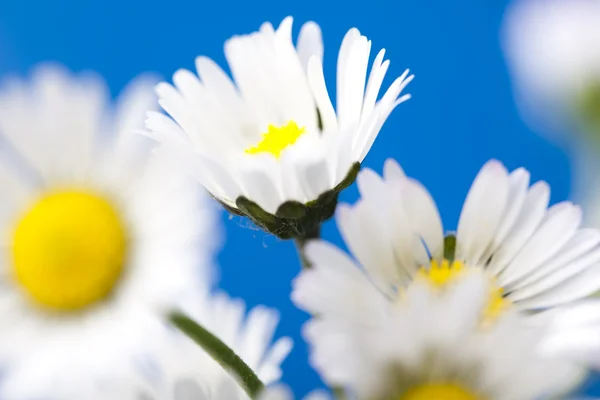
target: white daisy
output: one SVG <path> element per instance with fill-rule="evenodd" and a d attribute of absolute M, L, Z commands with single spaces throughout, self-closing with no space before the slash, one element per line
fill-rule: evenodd
<path fill-rule="evenodd" d="M 342 43 L 338 56 L 336 110 L 334 110 L 325 82 L 322 65 L 323 45 L 319 26 L 311 21 L 302 26 L 296 48 L 292 40 L 292 17 L 287 17 L 275 31 L 270 23 L 263 24 L 258 32 L 231 38 L 225 45 L 225 54 L 234 78 L 234 82 L 210 59 L 201 56 L 196 59 L 197 76 L 186 69 L 176 72 L 173 79 L 175 87 L 163 82 L 157 86 L 160 104 L 173 119 L 159 113 L 150 113 L 146 122 L 152 136 L 176 152 L 177 157 L 187 159 L 201 182 L 211 194 L 233 212 L 247 215 L 264 228 L 281 237 L 306 236 L 308 232 L 333 213 L 338 192 L 352 183 L 359 165 L 367 154 L 384 122 L 395 107 L 408 99 L 410 95 L 398 96 L 411 79 L 407 71 L 393 83 L 378 102 L 378 94 L 390 62 L 384 60 L 384 49 L 377 54 L 367 81 L 367 73 L 371 43 L 354 28 L 349 30 Z M 301 219 L 302 223 L 288 221 Z"/>
<path fill-rule="evenodd" d="M 31 82 L 11 79 L 0 93 L 0 133 L 11 151 L 0 156 L 0 181 L 4 191 L 0 211 L 0 226 L 3 244 L 0 253 L 1 284 L 0 299 L 0 363 L 8 374 L 3 376 L 0 398 L 25 399 L 29 389 L 35 390 L 38 382 L 52 382 L 52 375 L 75 375 L 101 378 L 121 367 L 110 367 L 114 361 L 123 365 L 144 341 L 146 323 L 154 321 L 156 313 L 173 302 L 178 294 L 192 285 L 209 284 L 211 249 L 216 243 L 216 215 L 205 205 L 205 199 L 184 176 L 151 156 L 151 149 L 144 137 L 131 132 L 142 125 L 145 111 L 155 103 L 150 81 L 141 80 L 131 85 L 120 97 L 116 107 L 111 107 L 103 83 L 95 76 L 74 76 L 58 67 L 45 66 L 36 70 Z M 12 382 L 28 382 L 24 386 Z"/>
<path fill-rule="evenodd" d="M 130 398 L 150 400 L 190 399 L 199 400 L 222 400 L 249 399 L 237 381 L 205 352 L 189 338 L 178 331 L 163 326 L 155 342 L 155 352 L 140 360 L 139 365 L 145 379 L 143 385 L 132 388 L 136 394 Z M 273 337 L 279 318 L 277 311 L 261 306 L 254 307 L 246 317 L 244 301 L 230 299 L 225 293 L 202 296 L 197 292 L 182 300 L 184 313 L 210 331 L 232 349 L 257 375 L 263 383 L 268 384 L 278 381 L 282 374 L 280 365 L 292 348 L 292 340 L 286 337 L 278 339 L 273 343 Z"/>
<path fill-rule="evenodd" d="M 600 230 L 580 228 L 581 208 L 567 201 L 548 207 L 550 189 L 546 182 L 540 181 L 530 186 L 529 174 L 523 167 L 509 173 L 500 162 L 492 160 L 483 167 L 475 179 L 463 206 L 456 234 L 444 235 L 441 219 L 434 202 L 427 190 L 415 180 L 407 177 L 395 161 L 389 160 L 385 163 L 383 179 L 370 169 L 359 173 L 357 181 L 362 198 L 354 206 L 342 205 L 338 206 L 337 223 L 345 242 L 380 290 L 393 299 L 419 275 L 425 276 L 433 283 L 441 285 L 460 276 L 465 269 L 483 269 L 490 278 L 494 290 L 490 291 L 488 316 L 495 317 L 509 307 L 524 311 L 535 311 L 566 304 L 586 296 L 600 289 Z M 299 278 L 294 297 L 311 310 L 319 308 L 324 300 L 316 296 L 312 287 L 326 281 L 333 285 L 336 277 L 305 274 Z M 311 248 L 306 254 L 314 265 L 334 266 L 342 260 L 352 262 L 331 245 L 322 244 Z M 362 307 L 362 301 L 371 301 L 356 297 L 357 307 Z M 334 302 L 343 300 L 329 299 Z"/>
<path fill-rule="evenodd" d="M 505 51 L 520 103 L 528 117 L 534 117 L 533 123 L 560 123 L 571 112 L 579 113 L 584 112 L 586 117 L 596 118 L 600 84 L 600 3 L 596 0 L 515 0 L 508 8 L 504 22 L 503 37 Z M 589 106 L 596 105 L 596 110 L 586 110 L 583 102 L 592 101 Z M 595 93 L 595 98 L 585 98 Z"/>
<path fill-rule="evenodd" d="M 484 329 L 480 323 L 480 315 L 487 306 L 488 281 L 481 270 L 472 269 L 461 279 L 448 284 L 441 291 L 424 279 L 420 279 L 403 292 L 403 296 L 393 303 L 377 290 L 363 273 L 340 253 L 336 265 L 317 265 L 305 274 L 326 274 L 337 279 L 334 285 L 329 282 L 330 302 L 320 301 L 319 316 L 307 324 L 305 333 L 312 347 L 311 362 L 329 383 L 346 388 L 359 399 L 427 400 L 432 399 L 475 400 L 531 400 L 571 390 L 582 378 L 582 370 L 555 358 L 540 357 L 535 346 L 546 330 L 541 327 L 527 328 L 519 321 L 520 315 L 510 311 L 495 324 Z M 326 251 L 327 247 L 321 242 L 307 244 L 315 252 Z M 363 312 L 367 318 L 359 323 L 350 315 Z"/>

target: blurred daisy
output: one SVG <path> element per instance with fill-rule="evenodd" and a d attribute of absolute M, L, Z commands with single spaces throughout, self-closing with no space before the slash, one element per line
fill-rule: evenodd
<path fill-rule="evenodd" d="M 580 369 L 560 360 L 538 356 L 536 344 L 545 331 L 542 327 L 528 329 L 519 321 L 520 315 L 509 312 L 493 326 L 481 330 L 480 317 L 483 309 L 487 307 L 488 281 L 481 270 L 470 270 L 462 280 L 451 282 L 441 292 L 425 280 L 419 280 L 405 291 L 403 297 L 391 305 L 371 284 L 366 276 L 351 263 L 342 262 L 335 266 L 315 266 L 316 270 L 322 269 L 339 278 L 335 285 L 330 286 L 331 297 L 337 300 L 335 304 L 323 303 L 318 316 L 306 325 L 305 333 L 313 348 L 310 361 L 329 383 L 345 388 L 359 399 L 388 399 L 411 400 L 450 399 L 455 400 L 498 399 L 529 400 L 565 392 L 579 383 L 583 375 Z M 359 303 L 362 311 L 370 310 L 369 320 L 360 323 L 348 317 Z M 362 304 L 356 301 L 359 296 L 370 300 Z M 308 244 L 308 247 L 322 248 L 322 243 Z"/>
<path fill-rule="evenodd" d="M 11 151 L 0 156 L 0 181 L 4 191 L 0 211 L 0 222 L 3 244 L 0 255 L 1 280 L 0 303 L 0 362 L 8 373 L 3 378 L 0 397 L 14 399 L 24 397 L 41 382 L 49 382 L 50 376 L 88 375 L 100 379 L 114 370 L 112 363 L 124 364 L 137 347 L 144 344 L 146 322 L 156 319 L 155 311 L 161 311 L 175 301 L 177 295 L 191 285 L 209 284 L 211 249 L 215 244 L 215 215 L 203 204 L 204 199 L 185 177 L 153 158 L 144 137 L 133 133 L 143 122 L 144 112 L 154 104 L 150 82 L 140 79 L 122 94 L 115 108 L 110 105 L 103 83 L 95 75 L 76 77 L 57 67 L 46 66 L 37 69 L 31 82 L 11 79 L 0 93 L 0 133 Z M 52 386 L 45 386 L 49 398 Z M 28 385 L 12 385 L 17 381 Z"/>
<path fill-rule="evenodd" d="M 258 32 L 231 38 L 225 45 L 225 54 L 234 79 L 234 83 L 211 59 L 200 57 L 195 60 L 199 77 L 186 70 L 177 71 L 173 78 L 175 87 L 163 82 L 157 86 L 160 104 L 173 119 L 159 113 L 150 113 L 146 123 L 154 138 L 165 144 L 179 158 L 184 158 L 210 193 L 232 212 L 248 216 L 265 229 L 282 238 L 307 236 L 333 214 L 338 193 L 354 181 L 359 165 L 367 154 L 384 122 L 397 105 L 409 99 L 409 95 L 398 96 L 413 77 L 406 72 L 392 83 L 381 99 L 376 101 L 390 62 L 384 60 L 384 49 L 377 54 L 367 80 L 367 73 L 371 44 L 356 28 L 350 29 L 342 42 L 338 57 L 336 111 L 333 106 L 326 86 L 322 68 L 323 46 L 320 27 L 311 21 L 303 25 L 295 48 L 292 39 L 292 17 L 287 17 L 275 31 L 270 23 L 263 24 Z"/>
<path fill-rule="evenodd" d="M 337 223 L 345 242 L 386 299 L 393 302 L 418 278 L 425 279 L 438 287 L 463 277 L 466 270 L 479 269 L 484 270 L 491 283 L 485 317 L 495 318 L 509 308 L 530 312 L 566 304 L 586 296 L 600 289 L 600 230 L 580 228 L 581 209 L 569 202 L 562 202 L 548 208 L 549 188 L 546 182 L 540 181 L 530 186 L 530 175 L 523 167 L 509 173 L 501 163 L 493 160 L 484 165 L 474 181 L 463 206 L 456 234 L 450 234 L 445 237 L 439 213 L 431 196 L 419 182 L 407 177 L 395 161 L 389 160 L 385 163 L 383 179 L 370 169 L 361 172 L 357 180 L 361 198 L 354 206 L 342 205 L 338 208 Z M 329 290 L 341 280 L 335 268 L 340 264 L 353 265 L 354 261 L 332 245 L 323 241 L 307 249 L 306 254 L 310 261 L 319 268 L 301 274 L 295 285 L 294 300 L 312 311 L 321 313 L 323 304 L 335 305 L 349 300 L 344 296 L 336 298 Z M 361 317 L 360 310 L 372 299 L 360 297 L 359 292 L 349 292 L 355 308 L 352 314 Z"/>
<path fill-rule="evenodd" d="M 520 102 L 527 116 L 535 118 L 534 122 L 559 124 L 571 113 L 583 118 L 600 130 L 600 121 L 598 111 L 600 104 L 600 26 L 597 22 L 600 18 L 600 3 L 595 0 L 514 0 L 506 14 L 503 32 L 504 47 Z"/>
<path fill-rule="evenodd" d="M 263 383 L 268 384 L 278 381 L 281 377 L 280 365 L 292 348 L 292 340 L 286 337 L 272 341 L 279 319 L 277 311 L 260 306 L 253 308 L 247 315 L 244 303 L 239 300 L 233 300 L 223 293 L 201 296 L 198 291 L 182 301 L 184 313 L 207 329 L 231 348 L 257 375 Z M 138 393 L 130 398 L 150 400 L 176 400 L 183 399 L 222 400 L 249 399 L 238 383 L 214 360 L 186 336 L 172 329 L 163 329 L 156 342 L 156 354 L 139 361 L 140 370 L 144 373 L 144 385 L 134 389 Z"/>

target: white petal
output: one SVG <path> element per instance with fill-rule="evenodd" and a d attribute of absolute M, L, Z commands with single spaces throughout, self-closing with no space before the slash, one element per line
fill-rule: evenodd
<path fill-rule="evenodd" d="M 312 21 L 309 21 L 303 25 L 300 31 L 297 44 L 297 49 L 298 55 L 305 69 L 307 69 L 310 58 L 314 56 L 322 62 L 324 53 L 323 46 L 322 33 L 319 25 Z"/>
<path fill-rule="evenodd" d="M 244 108 L 239 93 L 231 80 L 223 70 L 212 60 L 206 57 L 198 56 L 195 61 L 197 72 L 204 85 L 214 98 L 223 106 L 231 110 L 231 114 L 242 117 Z"/>
<path fill-rule="evenodd" d="M 240 179 L 239 183 L 244 194 L 247 198 L 255 202 L 262 208 L 269 213 L 274 214 L 283 201 L 283 195 L 280 183 L 282 179 L 280 175 L 280 169 L 275 159 L 268 153 L 263 155 L 253 155 L 251 159 L 246 159 L 242 164 L 240 171 Z"/>
<path fill-rule="evenodd" d="M 366 115 L 361 119 L 359 128 L 354 138 L 353 151 L 357 159 L 362 161 L 372 146 L 379 132 L 387 119 L 396 106 L 410 99 L 411 95 L 405 95 L 399 98 L 398 97 L 401 92 L 413 79 L 415 75 L 407 76 L 409 72 L 407 69 L 401 76 L 396 79 L 388 89 L 379 102 L 377 102 L 373 111 L 369 116 Z"/>
<path fill-rule="evenodd" d="M 499 283 L 505 287 L 509 287 L 533 271 L 559 251 L 561 247 L 567 243 L 575 233 L 581 222 L 582 214 L 580 208 L 569 203 L 565 202 L 556 205 L 549 209 L 546 219 L 518 253 L 513 260 L 506 268 L 500 276 Z"/>
<path fill-rule="evenodd" d="M 354 321 L 368 322 L 376 319 L 380 314 L 386 301 L 382 294 L 377 291 L 360 270 L 347 255 L 331 244 L 321 241 L 310 241 L 305 248 L 306 255 L 312 264 L 312 268 L 308 270 L 303 270 L 293 282 L 292 299 L 297 306 L 315 314 Z"/>
<path fill-rule="evenodd" d="M 580 229 L 560 250 L 556 255 L 547 262 L 542 265 L 526 277 L 520 280 L 514 287 L 516 289 L 520 287 L 534 282 L 557 270 L 567 267 L 569 263 L 573 262 L 583 256 L 594 250 L 600 242 L 600 232 L 594 229 Z"/>
<path fill-rule="evenodd" d="M 280 365 L 290 353 L 293 347 L 293 341 L 290 337 L 285 337 L 280 339 L 274 344 L 261 362 L 261 367 L 259 373 L 260 379 L 265 383 L 276 382 L 281 379 L 282 373 Z"/>
<path fill-rule="evenodd" d="M 419 189 L 411 186 L 412 182 L 404 181 L 386 183 L 389 214 L 382 223 L 387 229 L 391 230 L 391 243 L 394 249 L 394 255 L 400 276 L 413 276 L 417 267 L 429 264 L 429 256 L 427 247 L 430 243 L 424 243 L 424 236 L 428 237 L 432 246 L 436 245 L 437 241 L 432 226 L 437 225 L 434 221 L 436 212 L 427 206 L 420 211 L 409 196 L 415 194 L 419 196 L 424 195 L 418 193 Z M 420 220 L 421 216 L 425 220 Z"/>
<path fill-rule="evenodd" d="M 372 197 L 371 201 L 364 199 L 351 208 L 345 205 L 339 205 L 336 214 L 337 225 L 346 244 L 351 251 L 382 289 L 388 292 L 390 287 L 397 285 L 405 279 L 406 273 L 402 267 L 395 262 L 394 244 L 389 241 L 394 237 L 385 232 L 393 228 L 385 225 L 386 218 L 390 218 L 386 214 L 386 205 L 389 199 Z M 406 257 L 411 257 L 410 252 Z"/>
<path fill-rule="evenodd" d="M 370 43 L 357 29 L 353 28 L 345 36 L 341 46 L 338 59 L 337 82 L 337 112 L 340 130 L 344 130 L 358 123 L 361 113 L 364 96 L 365 85 L 370 49 Z"/>
<path fill-rule="evenodd" d="M 509 192 L 506 206 L 499 226 L 492 240 L 485 253 L 479 261 L 486 262 L 501 245 L 506 237 L 510 234 L 511 230 L 514 226 L 524 204 L 527 194 L 530 176 L 529 172 L 522 168 L 518 168 L 509 175 Z"/>
<path fill-rule="evenodd" d="M 294 398 L 292 393 L 287 387 L 278 385 L 280 386 L 275 386 L 267 389 L 257 398 L 260 400 L 293 400 Z"/>
<path fill-rule="evenodd" d="M 41 135 L 34 133 L 39 131 L 37 118 L 32 118 L 28 115 L 31 100 L 31 96 L 25 83 L 16 79 L 12 79 L 4 83 L 3 91 L 0 94 L 0 132 L 7 142 L 10 147 L 14 148 L 27 164 L 38 174 L 42 175 L 48 166 L 52 164 L 51 155 L 47 150 L 48 143 L 49 139 L 45 135 Z M 31 146 L 31 138 L 35 135 L 39 136 L 40 144 L 37 146 Z"/>
<path fill-rule="evenodd" d="M 235 200 L 243 193 L 238 182 L 238 177 L 234 175 L 218 162 L 207 157 L 204 157 L 197 155 L 201 162 L 204 169 L 203 171 L 198 171 L 198 176 L 204 179 L 201 183 L 215 196 L 226 203 L 235 207 Z"/>
<path fill-rule="evenodd" d="M 397 161 L 389 157 L 384 163 L 383 176 L 386 181 L 391 180 L 401 180 L 407 177 L 406 175 L 401 167 Z"/>
<path fill-rule="evenodd" d="M 175 120 L 192 140 L 198 143 L 202 143 L 203 138 L 198 131 L 194 116 L 191 113 L 184 99 L 176 89 L 168 83 L 162 82 L 157 85 L 155 90 L 159 98 L 159 103 L 164 110 Z"/>
<path fill-rule="evenodd" d="M 273 73 L 272 79 L 279 90 L 279 97 L 275 99 L 279 109 L 279 113 L 284 115 L 286 119 L 295 121 L 301 126 L 305 127 L 308 131 L 313 132 L 317 131 L 317 115 L 315 103 L 304 68 L 293 45 L 291 33 L 292 25 L 292 18 L 288 17 L 282 21 L 275 35 L 275 51 L 274 56 L 276 60 L 276 69 Z"/>
<path fill-rule="evenodd" d="M 412 179 L 407 179 L 404 184 L 403 205 L 410 222 L 412 228 L 425 243 L 429 251 L 435 255 L 442 256 L 444 235 L 441 218 L 434 200 L 424 186 L 417 181 Z M 418 258 L 423 262 L 423 258 Z"/>
<path fill-rule="evenodd" d="M 382 84 L 389 65 L 389 60 L 383 61 L 385 53 L 385 49 L 382 49 L 377 55 L 373 63 L 367 84 L 361 115 L 361 119 L 366 118 L 373 110 Z"/>
<path fill-rule="evenodd" d="M 147 136 L 163 144 L 168 144 L 172 142 L 179 144 L 192 145 L 190 139 L 182 129 L 174 120 L 159 112 L 149 111 L 145 122 L 146 128 L 151 132 L 144 132 Z"/>
<path fill-rule="evenodd" d="M 595 265 L 594 267 L 586 269 L 581 273 L 565 281 L 558 287 L 552 288 L 537 295 L 517 303 L 518 306 L 523 309 L 541 309 L 555 306 L 577 300 L 589 295 L 600 289 L 600 265 Z"/>
<path fill-rule="evenodd" d="M 365 168 L 360 171 L 357 177 L 356 181 L 359 192 L 361 197 L 364 198 L 372 196 L 384 195 L 385 186 L 384 182 L 380 176 L 376 172 L 369 168 Z"/>
<path fill-rule="evenodd" d="M 225 55 L 230 67 L 231 72 L 248 108 L 257 124 L 256 129 L 260 131 L 269 124 L 280 125 L 286 123 L 284 116 L 278 115 L 278 106 L 276 102 L 282 99 L 278 94 L 280 90 L 276 85 L 272 70 L 274 66 L 273 54 L 264 52 L 261 48 L 268 45 L 274 41 L 272 33 L 268 37 L 265 33 L 265 37 L 256 36 L 239 36 L 229 39 L 225 44 Z"/>
<path fill-rule="evenodd" d="M 512 301 L 519 301 L 536 295 L 552 288 L 561 285 L 559 284 L 589 268 L 598 268 L 600 265 L 600 249 L 595 249 L 597 250 L 588 253 L 564 266 L 564 267 L 545 276 L 524 287 L 513 290 L 508 297 Z"/>
<path fill-rule="evenodd" d="M 321 61 L 315 57 L 314 57 L 309 60 L 308 69 L 308 80 L 311 88 L 320 114 L 324 132 L 336 132 L 338 128 L 337 117 L 328 93 L 323 72 Z"/>
<path fill-rule="evenodd" d="M 526 198 L 525 202 L 514 226 L 511 230 L 510 234 L 495 253 L 488 268 L 492 274 L 497 275 L 509 264 L 517 253 L 525 244 L 538 227 L 545 215 L 550 196 L 548 183 L 541 181 L 533 185 Z"/>
<path fill-rule="evenodd" d="M 294 146 L 292 150 L 298 152 L 298 157 L 294 160 L 295 167 L 295 171 L 294 175 L 297 180 L 301 190 L 307 197 L 301 200 L 305 202 L 314 200 L 320 195 L 333 188 L 333 177 L 330 170 L 329 160 L 327 158 L 326 150 L 319 147 L 316 141 L 319 139 L 314 135 L 309 136 L 306 133 Z"/>
<path fill-rule="evenodd" d="M 118 102 L 116 107 L 117 113 L 115 117 L 115 131 L 118 136 L 127 134 L 131 134 L 132 131 L 143 127 L 143 119 L 148 111 L 157 109 L 158 105 L 154 90 L 156 83 L 155 79 L 150 76 L 143 76 L 138 78 L 131 83 L 123 90 L 118 99 Z"/>
<path fill-rule="evenodd" d="M 475 265 L 480 262 L 481 257 L 492 239 L 500 223 L 506 204 L 509 191 L 509 181 L 508 174 L 504 166 L 495 159 L 485 164 L 475 179 L 465 201 L 460 217 L 457 232 L 457 238 L 456 257 L 469 263 Z"/>
<path fill-rule="evenodd" d="M 304 399 L 305 400 L 331 400 L 331 398 L 325 391 L 321 390 L 317 391 L 314 391 L 308 394 Z"/>

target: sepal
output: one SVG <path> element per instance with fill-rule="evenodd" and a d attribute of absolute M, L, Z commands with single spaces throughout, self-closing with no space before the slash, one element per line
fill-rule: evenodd
<path fill-rule="evenodd" d="M 274 215 L 267 212 L 254 202 L 242 195 L 236 199 L 237 209 L 224 205 L 228 211 L 236 215 L 243 215 L 249 217 L 257 226 L 281 239 L 301 239 L 309 237 L 313 232 L 318 231 L 321 224 L 333 216 L 336 208 L 339 193 L 351 185 L 355 181 L 360 168 L 360 163 L 356 162 L 352 166 L 343 180 L 332 189 L 323 193 L 316 199 L 304 204 L 294 200 L 287 201 L 280 205 Z"/>

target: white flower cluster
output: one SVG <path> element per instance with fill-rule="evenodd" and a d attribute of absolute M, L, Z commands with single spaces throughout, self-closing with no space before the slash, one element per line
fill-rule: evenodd
<path fill-rule="evenodd" d="M 293 346 L 289 337 L 274 339 L 279 313 L 259 305 L 247 312 L 244 304 L 215 289 L 214 253 L 221 241 L 215 208 L 202 187 L 229 212 L 249 219 L 267 233 L 296 242 L 305 267 L 292 284 L 292 301 L 312 315 L 303 332 L 311 348 L 310 361 L 329 389 L 310 393 L 305 399 L 410 400 L 532 400 L 571 396 L 591 370 L 600 368 L 600 301 L 590 297 L 600 289 L 600 227 L 584 227 L 582 208 L 568 201 L 550 205 L 550 186 L 544 181 L 533 182 L 524 167 L 510 171 L 496 159 L 484 164 L 466 196 L 456 230 L 446 230 L 430 192 L 389 158 L 381 175 L 360 166 L 391 112 L 411 96 L 401 93 L 414 77 L 405 71 L 380 94 L 390 64 L 380 49 L 370 67 L 371 42 L 355 28 L 348 30 L 338 50 L 335 108 L 323 73 L 324 51 L 321 30 L 313 21 L 303 25 L 296 43 L 292 39 L 292 19 L 288 17 L 276 28 L 265 22 L 256 33 L 231 37 L 224 46 L 232 78 L 208 57 L 196 58 L 196 73 L 181 69 L 173 75 L 173 85 L 139 78 L 113 104 L 100 77 L 73 74 L 59 66 L 41 65 L 28 80 L 9 78 L 0 91 L 0 134 L 5 142 L 0 157 L 0 224 L 4 246 L 0 247 L 0 400 L 245 400 L 291 400 L 294 396 L 281 381 L 281 364 Z M 544 98 L 536 106 L 565 104 L 565 97 L 578 98 L 600 73 L 600 49 L 590 50 L 600 42 L 600 4 L 593 0 L 521 0 L 507 16 L 507 48 L 519 84 L 532 85 L 517 92 Z M 321 224 L 334 216 L 350 254 L 320 238 Z M 361 197 L 354 205 L 338 204 L 338 194 L 356 181 Z M 567 20 L 580 16 L 588 25 Z"/>

